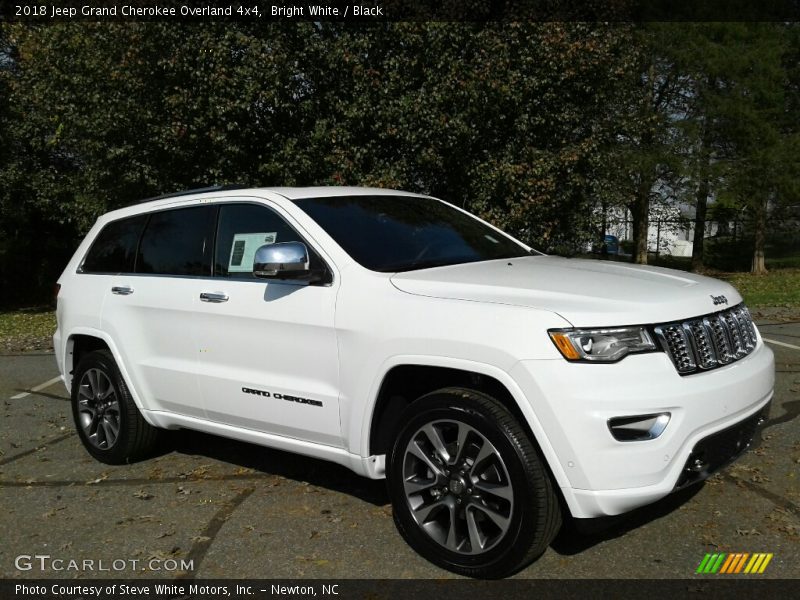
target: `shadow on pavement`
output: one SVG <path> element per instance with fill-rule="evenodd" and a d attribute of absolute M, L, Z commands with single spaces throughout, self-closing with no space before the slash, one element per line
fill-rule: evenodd
<path fill-rule="evenodd" d="M 330 462 L 203 433 L 186 430 L 171 432 L 162 453 L 175 452 L 188 455 L 199 455 L 241 467 L 253 469 L 267 475 L 275 475 L 350 495 L 376 506 L 382 506 L 390 504 L 384 480 L 371 480 L 357 475 L 348 469 Z"/>
<path fill-rule="evenodd" d="M 618 516 L 592 519 L 567 519 L 558 535 L 551 545 L 552 549 L 560 555 L 575 555 L 603 542 L 621 537 L 630 531 L 657 520 L 671 513 L 694 497 L 703 487 L 704 483 L 700 482 L 687 488 L 671 494 L 663 499 L 652 504 Z"/>

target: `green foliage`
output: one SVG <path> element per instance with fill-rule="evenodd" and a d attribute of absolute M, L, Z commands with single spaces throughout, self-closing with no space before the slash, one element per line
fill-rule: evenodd
<path fill-rule="evenodd" d="M 11 60 L 0 81 L 9 91 L 10 155 L 0 167 L 3 209 L 13 212 L 16 232 L 55 231 L 63 251 L 56 253 L 61 264 L 98 214 L 154 194 L 216 183 L 242 182 L 257 185 L 346 184 L 392 186 L 439 195 L 475 211 L 542 248 L 577 249 L 591 233 L 591 211 L 608 167 L 604 157 L 615 128 L 607 110 L 631 73 L 630 46 L 627 27 L 580 24 L 489 24 L 397 23 L 355 28 L 333 23 L 175 25 L 164 23 L 80 23 L 6 26 Z M 40 268 L 41 248 L 27 244 L 35 259 L 23 268 L 7 255 L 0 267 L 4 276 Z M 53 279 L 58 269 L 44 270 Z"/>
<path fill-rule="evenodd" d="M 692 191 L 703 177 L 701 143 L 709 122 L 713 196 L 735 203 L 749 202 L 763 173 L 769 174 L 771 203 L 790 196 L 791 158 L 796 149 L 798 54 L 797 27 L 767 24 L 743 25 L 532 23 L 385 23 L 358 27 L 331 22 L 170 24 L 159 22 L 98 23 L 78 22 L 41 25 L 0 23 L 0 125 L 0 280 L 12 304 L 44 298 L 78 241 L 99 214 L 155 194 L 212 184 L 291 185 L 339 184 L 391 186 L 438 195 L 474 211 L 539 248 L 573 253 L 602 233 L 597 207 L 648 206 L 681 188 Z"/>

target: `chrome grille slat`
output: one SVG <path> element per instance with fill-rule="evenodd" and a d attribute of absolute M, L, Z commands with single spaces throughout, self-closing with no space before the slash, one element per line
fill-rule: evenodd
<path fill-rule="evenodd" d="M 731 349 L 731 344 L 724 324 L 719 316 L 712 316 L 705 319 L 712 333 L 712 338 L 715 348 L 718 362 L 722 365 L 730 363 L 734 359 L 734 354 Z"/>
<path fill-rule="evenodd" d="M 695 357 L 684 328 L 679 323 L 655 328 L 657 335 L 668 348 L 668 352 L 677 370 L 682 373 L 692 372 L 696 369 Z"/>
<path fill-rule="evenodd" d="M 751 316 L 747 308 L 743 304 L 717 313 L 676 323 L 669 323 L 658 325 L 654 328 L 657 336 L 679 373 L 683 375 L 713 369 L 741 359 L 751 353 L 757 345 L 757 332 Z"/>
<path fill-rule="evenodd" d="M 716 354 L 711 340 L 711 336 L 702 320 L 697 320 L 684 323 L 683 326 L 686 331 L 687 336 L 692 343 L 698 366 L 703 369 L 709 369 L 717 366 L 717 362 Z"/>
<path fill-rule="evenodd" d="M 720 315 L 721 320 L 724 322 L 727 328 L 727 332 L 732 343 L 732 349 L 734 353 L 734 360 L 738 359 L 742 357 L 746 354 L 746 347 L 742 335 L 735 317 L 731 311 L 726 311 Z"/>
<path fill-rule="evenodd" d="M 741 323 L 743 323 L 749 338 L 749 344 L 752 350 L 757 344 L 757 337 L 754 323 L 748 309 L 742 304 L 738 309 L 738 316 Z"/>

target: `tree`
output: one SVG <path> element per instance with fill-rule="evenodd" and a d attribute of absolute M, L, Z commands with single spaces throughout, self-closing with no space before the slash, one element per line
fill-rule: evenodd
<path fill-rule="evenodd" d="M 651 201 L 659 192 L 659 183 L 669 187 L 679 173 L 679 158 L 682 153 L 682 140 L 675 122 L 685 111 L 685 81 L 676 65 L 673 51 L 680 46 L 683 31 L 672 24 L 658 23 L 646 23 L 638 26 L 633 42 L 635 66 L 630 70 L 626 93 L 618 96 L 621 102 L 614 108 L 619 114 L 616 150 L 614 156 L 614 172 L 620 174 L 615 186 L 622 191 L 622 203 L 631 213 L 633 220 L 634 263 L 646 264 L 648 259 L 648 236 Z"/>
<path fill-rule="evenodd" d="M 765 251 L 769 214 L 788 202 L 796 200 L 799 194 L 798 179 L 800 172 L 797 159 L 800 142 L 796 99 L 789 93 L 796 84 L 796 65 L 792 63 L 792 57 L 797 58 L 797 39 L 796 26 L 776 23 L 760 24 L 742 24 L 732 31 L 739 56 L 727 63 L 725 84 L 718 93 L 717 112 L 727 148 L 719 194 L 722 199 L 734 202 L 748 211 L 752 217 L 754 246 L 751 269 L 753 273 L 766 273 Z"/>
<path fill-rule="evenodd" d="M 762 144 L 772 136 L 768 131 L 775 126 L 774 117 L 781 112 L 784 67 L 780 64 L 785 51 L 786 28 L 780 26 L 733 23 L 698 23 L 687 26 L 686 42 L 678 54 L 678 66 L 686 75 L 688 83 L 688 111 L 681 125 L 690 142 L 686 156 L 686 172 L 693 184 L 696 210 L 692 263 L 694 271 L 703 267 L 705 225 L 708 201 L 714 195 L 721 197 L 732 194 L 742 198 L 754 192 L 746 189 L 761 178 L 751 168 L 770 169 L 757 154 L 750 154 L 750 146 L 766 150 Z M 758 227 L 756 236 L 763 250 L 766 222 L 765 202 L 754 202 L 751 207 Z M 774 142 L 778 143 L 783 135 L 775 131 Z M 773 159 L 782 154 L 779 150 Z"/>
<path fill-rule="evenodd" d="M 386 23 L 356 28 L 339 23 L 247 24 L 83 23 L 9 26 L 17 68 L 10 79 L 15 140 L 20 144 L 5 177 L 25 190 L 26 203 L 83 232 L 99 213 L 154 193 L 212 183 L 295 184 L 336 183 L 391 185 L 440 195 L 462 204 L 544 248 L 577 249 L 589 234 L 589 216 L 609 136 L 608 109 L 626 72 L 630 45 L 626 26 L 551 23 L 501 24 Z"/>

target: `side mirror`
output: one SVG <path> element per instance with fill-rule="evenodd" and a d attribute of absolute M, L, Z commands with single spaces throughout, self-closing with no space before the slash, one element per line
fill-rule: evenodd
<path fill-rule="evenodd" d="M 254 257 L 253 274 L 256 278 L 275 279 L 286 279 L 302 277 L 309 275 L 309 255 L 305 244 L 301 242 L 286 242 L 263 245 L 257 249 Z"/>

